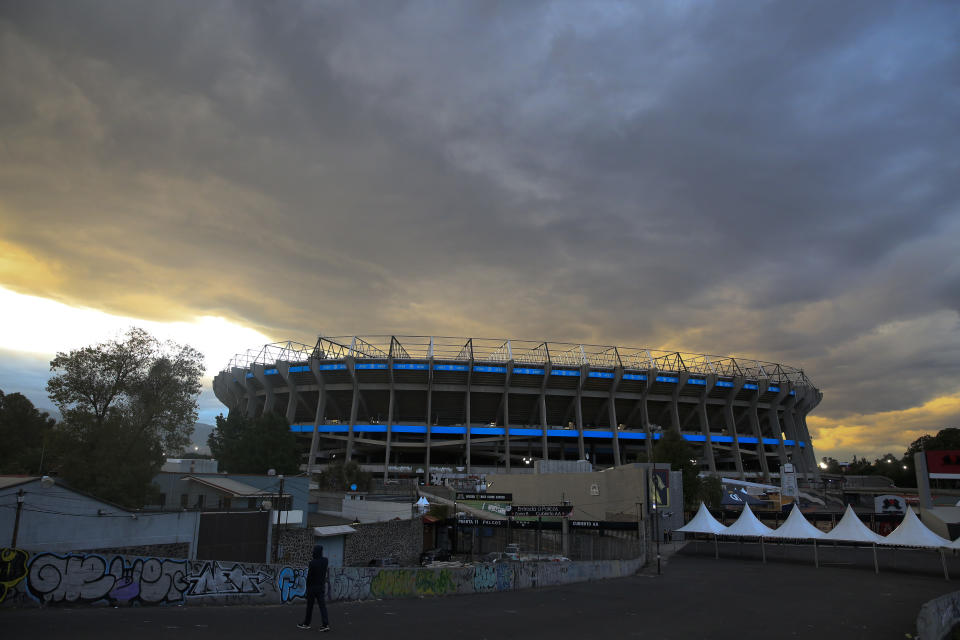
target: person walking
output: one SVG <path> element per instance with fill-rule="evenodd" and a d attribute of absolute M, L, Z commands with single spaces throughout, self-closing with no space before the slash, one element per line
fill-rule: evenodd
<path fill-rule="evenodd" d="M 322 625 L 319 629 L 320 632 L 326 632 L 330 630 L 327 610 L 325 600 L 325 591 L 329 559 L 323 556 L 323 545 L 315 545 L 313 552 L 313 558 L 309 565 L 306 580 L 306 613 L 303 623 L 296 625 L 301 629 L 309 629 L 312 618 L 314 603 L 319 605 Z"/>

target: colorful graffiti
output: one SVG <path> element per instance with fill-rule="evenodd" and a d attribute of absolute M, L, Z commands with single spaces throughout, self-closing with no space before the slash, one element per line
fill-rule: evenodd
<path fill-rule="evenodd" d="M 391 569 L 381 571 L 374 577 L 371 583 L 371 594 L 378 598 L 390 598 L 416 596 L 428 596 L 448 595 L 458 592 L 458 585 L 451 572 L 445 569 L 440 570 L 420 569 L 409 570 L 405 569 Z"/>
<path fill-rule="evenodd" d="M 218 561 L 209 561 L 204 563 L 201 569 L 195 574 L 187 577 L 190 586 L 186 596 L 210 596 L 263 595 L 262 583 L 272 583 L 272 575 L 262 569 L 258 569 L 253 566 L 244 566 L 238 563 L 222 563 Z"/>
<path fill-rule="evenodd" d="M 303 598 L 306 594 L 306 569 L 295 569 L 288 567 L 283 567 L 278 574 L 276 583 L 280 596 L 281 602 L 285 603 L 297 598 Z"/>
<path fill-rule="evenodd" d="M 272 565 L 99 555 L 94 553 L 41 553 L 33 555 L 23 550 L 1 549 L 0 554 L 0 603 L 6 607 L 65 603 L 74 604 L 102 603 L 140 605 L 207 603 L 288 603 L 304 597 L 306 592 L 306 569 Z M 386 569 L 362 567 L 331 568 L 328 575 L 328 599 L 333 601 L 432 596 L 502 591 L 629 575 L 640 568 L 641 560 L 580 563 L 497 563 L 458 568 L 430 569 Z"/>
<path fill-rule="evenodd" d="M 186 581 L 187 565 L 186 560 L 156 559 L 137 559 L 129 561 L 119 556 L 115 557 L 108 563 L 104 557 L 93 554 L 71 554 L 63 555 L 44 553 L 34 557 L 30 564 L 28 586 L 30 593 L 43 603 L 110 601 L 123 602 L 138 601 L 152 604 L 182 602 L 184 594 L 189 585 Z"/>
<path fill-rule="evenodd" d="M 27 552 L 23 550 L 6 548 L 0 549 L 0 603 L 5 601 L 8 593 L 12 592 L 15 586 L 27 576 L 27 567 L 29 556 Z"/>
<path fill-rule="evenodd" d="M 363 600 L 371 598 L 371 583 L 378 569 L 363 569 L 335 569 L 328 574 L 328 595 L 330 601 L 347 600 Z"/>
<path fill-rule="evenodd" d="M 508 563 L 489 564 L 477 565 L 474 569 L 474 574 L 473 583 L 475 592 L 507 591 L 514 589 L 514 574 L 513 567 Z"/>

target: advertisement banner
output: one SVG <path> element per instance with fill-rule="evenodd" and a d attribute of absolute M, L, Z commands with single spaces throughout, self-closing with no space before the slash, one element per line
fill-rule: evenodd
<path fill-rule="evenodd" d="M 960 450 L 945 450 L 941 451 L 925 451 L 928 473 L 930 478 L 939 479 L 960 479 Z"/>

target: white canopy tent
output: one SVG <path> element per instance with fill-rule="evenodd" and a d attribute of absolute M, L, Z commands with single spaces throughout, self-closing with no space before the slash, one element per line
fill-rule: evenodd
<path fill-rule="evenodd" d="M 698 512 L 686 525 L 675 530 L 676 532 L 689 533 L 697 533 L 718 535 L 722 535 L 726 533 L 728 528 L 716 520 L 710 513 L 703 502 L 701 502 Z"/>
<path fill-rule="evenodd" d="M 885 537 L 875 533 L 862 522 L 852 506 L 848 505 L 841 519 L 830 532 L 824 533 L 808 522 L 795 503 L 787 519 L 777 530 L 771 529 L 759 521 L 748 505 L 744 505 L 741 515 L 731 526 L 725 527 L 710 514 L 702 502 L 697 513 L 684 527 L 678 528 L 677 532 L 710 534 L 737 538 L 758 538 L 765 563 L 764 539 L 795 540 L 809 540 L 813 542 L 815 562 L 819 567 L 817 542 L 840 542 L 866 544 L 872 546 L 875 571 L 879 573 L 876 549 L 877 545 L 888 547 L 903 547 L 939 549 L 945 577 L 949 579 L 946 562 L 943 556 L 943 549 L 960 549 L 960 538 L 952 542 L 939 536 L 924 525 L 912 509 L 907 509 L 904 519 L 892 533 Z"/>
<path fill-rule="evenodd" d="M 723 535 L 742 537 L 771 537 L 773 530 L 759 521 L 753 513 L 749 506 L 745 504 L 742 512 L 739 518 L 732 525 L 728 526 Z"/>
<path fill-rule="evenodd" d="M 950 541 L 934 533 L 921 522 L 911 508 L 907 508 L 904 519 L 898 527 L 886 537 L 881 539 L 880 544 L 891 546 L 917 547 L 936 548 L 947 547 L 952 544 Z"/>
<path fill-rule="evenodd" d="M 884 538 L 870 530 L 860 519 L 856 514 L 851 505 L 848 505 L 846 511 L 838 524 L 829 532 L 824 535 L 822 539 L 825 541 L 859 542 L 873 544 L 881 543 Z"/>
<path fill-rule="evenodd" d="M 771 533 L 769 537 L 783 539 L 817 539 L 825 537 L 825 533 L 809 523 L 801 512 L 798 506 L 795 503 L 786 521 L 779 527 Z"/>

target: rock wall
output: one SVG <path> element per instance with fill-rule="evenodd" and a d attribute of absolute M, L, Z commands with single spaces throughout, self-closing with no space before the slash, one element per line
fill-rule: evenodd
<path fill-rule="evenodd" d="M 366 567 L 372 559 L 392 558 L 402 566 L 412 566 L 418 564 L 420 552 L 423 548 L 423 524 L 420 518 L 408 520 L 398 520 L 356 525 L 352 525 L 357 532 L 347 536 L 344 552 L 344 565 L 350 567 Z"/>
<path fill-rule="evenodd" d="M 279 535 L 279 546 L 280 554 L 278 559 L 280 564 L 295 566 L 306 566 L 312 558 L 312 550 L 315 542 L 312 528 L 282 528 L 278 530 L 275 526 L 274 531 L 275 535 Z"/>
<path fill-rule="evenodd" d="M 179 559 L 76 553 L 65 554 L 33 553 L 17 549 L 0 549 L 0 607 L 137 605 L 276 604 L 301 600 L 305 595 L 306 567 L 300 566 L 252 564 L 220 561 L 191 561 Z M 332 568 L 329 573 L 327 587 L 329 601 L 435 596 L 517 590 L 630 575 L 641 569 L 642 561 L 637 559 L 593 562 L 542 562 L 480 564 L 466 567 L 436 569 L 418 568 L 387 569 L 362 567 Z"/>
<path fill-rule="evenodd" d="M 927 602 L 922 606 L 917 619 L 917 635 L 924 640 L 939 640 L 943 638 L 952 638 L 951 632 L 960 622 L 960 592 L 952 592 Z"/>

